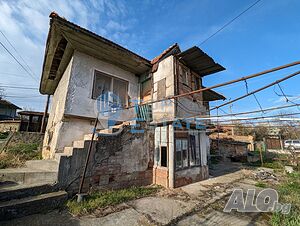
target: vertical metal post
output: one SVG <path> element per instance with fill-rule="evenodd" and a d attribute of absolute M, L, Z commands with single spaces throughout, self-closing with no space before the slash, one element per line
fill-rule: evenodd
<path fill-rule="evenodd" d="M 45 132 L 46 122 L 46 120 L 48 112 L 49 103 L 50 99 L 50 95 L 47 96 L 46 104 L 42 120 L 41 129 L 40 127 L 40 132 L 43 133 Z"/>
<path fill-rule="evenodd" d="M 80 197 L 82 190 L 83 186 L 86 173 L 89 161 L 92 148 L 92 147 L 94 140 L 95 135 L 98 121 L 98 117 L 96 117 L 93 129 L 92 139 L 89 145 L 86 159 L 84 169 L 83 174 L 81 178 L 78 194 L 78 199 L 79 197 L 78 201 L 82 201 L 80 199 Z"/>

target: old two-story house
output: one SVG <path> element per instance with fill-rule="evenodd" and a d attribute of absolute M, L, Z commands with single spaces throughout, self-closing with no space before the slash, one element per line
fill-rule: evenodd
<path fill-rule="evenodd" d="M 50 27 L 46 47 L 40 89 L 41 94 L 53 95 L 51 107 L 43 145 L 43 157 L 47 159 L 56 159 L 59 163 L 59 182 L 70 188 L 72 183 L 75 188 L 83 168 L 89 143 L 93 141 L 94 145 L 89 165 L 89 170 L 84 186 L 100 188 L 114 188 L 134 185 L 157 184 L 172 188 L 193 182 L 208 178 L 207 154 L 209 146 L 208 138 L 205 131 L 205 121 L 201 121 L 200 126 L 192 115 L 209 115 L 209 102 L 225 98 L 212 90 L 173 99 L 171 97 L 203 88 L 202 78 L 225 69 L 196 46 L 182 52 L 177 44 L 170 47 L 157 57 L 150 61 L 115 43 L 70 22 L 53 12 L 50 16 Z M 103 114 L 99 115 L 98 103 L 99 97 L 105 93 L 113 93 L 118 98 L 116 111 L 122 112 L 114 118 L 116 125 L 112 126 L 108 123 L 109 119 Z M 91 140 L 94 123 L 97 117 L 100 122 L 97 127 L 98 135 L 94 141 Z M 135 134 L 136 130 L 144 131 Z"/>

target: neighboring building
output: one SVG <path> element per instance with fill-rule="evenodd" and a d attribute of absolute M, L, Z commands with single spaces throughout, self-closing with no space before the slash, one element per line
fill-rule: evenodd
<path fill-rule="evenodd" d="M 203 88 L 202 77 L 224 70 L 222 66 L 214 62 L 214 60 L 196 46 L 182 52 L 176 43 L 156 58 L 150 61 L 108 40 L 72 23 L 60 17 L 55 13 L 51 13 L 50 27 L 47 42 L 40 88 L 40 93 L 53 95 L 52 103 L 43 146 L 43 158 L 57 158 L 60 162 L 59 180 L 67 187 L 79 178 L 90 139 L 94 121 L 98 113 L 95 109 L 98 105 L 97 99 L 99 95 L 106 93 L 112 93 L 117 96 L 116 100 L 111 98 L 117 112 L 112 119 L 120 125 L 107 128 L 110 119 L 104 113 L 100 118 L 100 123 L 97 128 L 100 132 L 99 136 L 92 154 L 86 187 L 91 186 L 99 188 L 112 188 L 155 183 L 171 188 L 208 178 L 207 154 L 209 147 L 208 137 L 205 130 L 205 126 L 199 126 L 194 119 L 187 123 L 184 119 L 197 114 L 208 115 L 209 101 L 226 98 L 211 90 L 177 99 L 160 102 L 161 99 Z M 130 126 L 134 126 L 136 130 L 144 129 L 144 133 L 131 133 Z M 133 103 L 150 103 L 137 108 L 131 108 Z M 112 133 L 115 129 L 119 132 Z"/>
<path fill-rule="evenodd" d="M 212 139 L 211 146 L 211 151 L 223 157 L 224 161 L 226 158 L 230 159 L 234 161 L 247 161 L 248 151 L 248 147 L 249 143 L 247 142 L 236 141 L 231 139 L 222 138 L 218 139 Z"/>
<path fill-rule="evenodd" d="M 20 115 L 21 120 L 20 131 L 33 132 L 41 132 L 42 121 L 44 113 L 43 112 L 29 111 L 21 111 L 17 114 Z M 47 114 L 46 118 L 46 122 L 47 122 L 48 116 Z"/>
<path fill-rule="evenodd" d="M 6 100 L 0 98 L 0 120 L 9 120 L 16 119 L 17 117 L 17 113 L 16 111 L 21 108 L 10 102 Z"/>

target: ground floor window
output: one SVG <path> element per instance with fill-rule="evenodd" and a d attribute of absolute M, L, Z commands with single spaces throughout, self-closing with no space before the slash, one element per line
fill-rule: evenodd
<path fill-rule="evenodd" d="M 199 143 L 197 146 L 196 141 L 196 136 L 194 135 L 189 135 L 189 150 L 190 156 L 189 154 L 190 158 L 189 157 L 190 161 L 190 166 L 200 165 L 200 152 L 199 148 L 200 150 Z"/>
<path fill-rule="evenodd" d="M 198 138 L 194 135 L 189 135 L 187 140 L 183 138 L 177 139 L 175 144 L 176 146 L 176 152 L 175 156 L 176 160 L 175 162 L 176 166 L 176 169 L 180 169 L 192 166 L 200 165 L 200 151 L 199 142 L 196 142 L 196 138 Z"/>
<path fill-rule="evenodd" d="M 176 169 L 178 169 L 188 167 L 188 140 L 186 139 L 176 139 Z"/>

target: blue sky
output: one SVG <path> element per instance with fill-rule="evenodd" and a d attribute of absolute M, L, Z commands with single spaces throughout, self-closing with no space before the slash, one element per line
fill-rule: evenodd
<path fill-rule="evenodd" d="M 40 79 L 44 50 L 49 24 L 48 14 L 54 10 L 67 19 L 89 29 L 130 49 L 150 60 L 175 42 L 179 44 L 182 50 L 199 44 L 214 32 L 254 2 L 254 0 L 217 0 L 163 1 L 109 1 L 105 0 L 97 1 L 78 1 L 74 0 L 66 1 L 55 0 L 49 1 L 32 1 L 28 0 L 8 1 L 0 0 L 0 29 L 9 39 L 34 72 L 36 80 Z M 294 0 L 262 0 L 256 5 L 222 31 L 199 47 L 225 67 L 226 71 L 211 75 L 204 78 L 204 85 L 208 86 L 220 83 L 246 75 L 291 62 L 299 60 L 300 50 L 299 40 L 300 36 L 300 1 Z M 0 47 L 0 85 L 39 87 L 39 83 L 32 78 Z M 20 106 L 28 109 L 43 110 L 46 96 L 39 96 L 38 90 L 22 90 L 5 88 L 5 92 L 8 99 Z M 248 81 L 250 91 L 256 89 L 288 74 L 300 69 L 300 66 L 270 74 Z M 259 100 L 264 108 L 285 104 L 283 98 L 277 97 L 272 88 L 257 94 Z M 225 95 L 229 99 L 245 94 L 245 87 L 243 82 L 238 84 L 225 87 L 215 90 Z M 300 96 L 299 86 L 300 82 L 300 75 L 281 84 L 286 92 L 294 99 Z M 259 109 L 253 97 L 232 104 L 232 112 L 238 112 Z M 10 47 L 2 35 L 0 33 L 0 41 Z M 225 111 L 229 112 L 229 107 L 224 107 Z M 219 102 L 215 102 L 211 105 L 221 104 Z"/>

